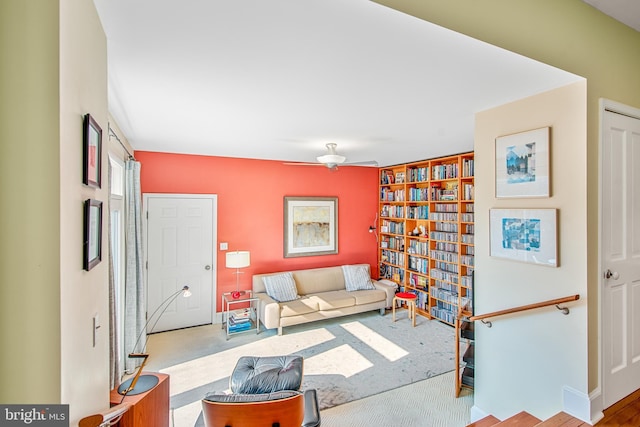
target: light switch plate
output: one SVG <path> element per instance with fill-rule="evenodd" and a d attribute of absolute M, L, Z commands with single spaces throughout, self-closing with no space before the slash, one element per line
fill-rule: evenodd
<path fill-rule="evenodd" d="M 97 337 L 97 331 L 100 327 L 99 316 L 98 314 L 95 314 L 93 318 L 93 347 L 97 346 L 96 345 Z"/>

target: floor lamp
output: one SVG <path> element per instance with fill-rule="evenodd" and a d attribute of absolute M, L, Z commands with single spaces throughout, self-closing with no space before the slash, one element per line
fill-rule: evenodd
<path fill-rule="evenodd" d="M 241 296 L 245 294 L 245 292 L 239 290 L 239 274 L 241 274 L 240 268 L 247 268 L 250 264 L 250 251 L 233 251 L 226 253 L 226 264 L 225 264 L 227 268 L 236 268 L 236 290 L 232 294 L 232 299 L 237 299 Z"/>
<path fill-rule="evenodd" d="M 143 369 L 149 356 L 149 353 L 144 353 L 146 345 L 146 338 L 140 353 L 134 353 L 143 335 L 146 335 L 147 327 L 155 318 L 155 322 L 149 331 L 151 332 L 168 307 L 181 294 L 186 298 L 192 296 L 188 286 L 185 286 L 178 291 L 174 293 L 164 300 L 151 315 L 139 335 L 130 354 L 127 357 L 132 358 L 143 359 L 134 377 L 122 383 L 118 388 L 118 393 L 124 396 L 131 395 L 135 395 L 146 392 L 155 386 L 158 382 L 158 378 L 154 375 L 141 375 Z M 154 316 L 160 311 L 157 317 Z"/>

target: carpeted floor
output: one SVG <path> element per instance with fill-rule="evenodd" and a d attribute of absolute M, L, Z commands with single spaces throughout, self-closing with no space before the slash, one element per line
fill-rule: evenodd
<path fill-rule="evenodd" d="M 196 425 L 200 410 L 200 400 L 208 391 L 224 391 L 228 389 L 228 378 L 238 358 L 243 355 L 263 356 L 289 354 L 299 354 L 305 358 L 303 388 L 317 388 L 321 410 L 327 409 L 443 374 L 454 369 L 454 329 L 437 321 L 431 321 L 419 316 L 416 327 L 412 328 L 404 310 L 398 313 L 398 321 L 393 324 L 390 312 L 381 317 L 377 311 L 285 328 L 283 337 L 272 330 L 236 335 L 227 340 L 220 325 L 211 325 L 151 335 L 147 348 L 151 356 L 147 369 L 171 374 L 171 407 L 175 427 L 190 427 Z M 453 391 L 453 378 L 450 385 Z"/>
<path fill-rule="evenodd" d="M 365 398 L 327 409 L 321 412 L 322 427 L 360 427 L 383 426 L 422 427 L 464 427 L 470 423 L 470 409 L 473 404 L 473 393 L 465 388 L 457 399 L 455 395 L 455 371 L 447 373 Z"/>

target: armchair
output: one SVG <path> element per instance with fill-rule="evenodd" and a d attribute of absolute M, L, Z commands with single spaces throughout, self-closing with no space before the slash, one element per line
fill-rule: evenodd
<path fill-rule="evenodd" d="M 205 426 L 210 427 L 301 427 L 304 419 L 305 405 L 303 393 L 295 391 L 284 391 L 275 393 L 259 394 L 208 395 L 202 400 Z"/>
<path fill-rule="evenodd" d="M 220 394 L 210 393 L 202 400 L 205 427 L 270 427 L 274 426 L 285 427 L 320 427 L 320 415 L 315 388 L 300 392 L 303 373 L 303 357 L 294 355 L 290 356 L 254 357 L 245 355 L 239 359 L 230 377 L 230 388 L 233 394 Z"/>

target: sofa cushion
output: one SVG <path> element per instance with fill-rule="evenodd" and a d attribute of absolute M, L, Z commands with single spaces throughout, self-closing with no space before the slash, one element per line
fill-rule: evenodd
<path fill-rule="evenodd" d="M 318 301 L 307 297 L 301 297 L 299 299 L 282 303 L 280 303 L 280 317 L 287 317 L 307 314 L 318 311 Z"/>
<path fill-rule="evenodd" d="M 279 274 L 266 276 L 263 279 L 267 293 L 270 297 L 279 302 L 285 302 L 294 300 L 299 298 L 297 291 L 296 285 L 291 272 L 287 272 Z"/>
<path fill-rule="evenodd" d="M 342 268 L 345 280 L 345 287 L 347 291 L 368 290 L 375 289 L 372 283 L 368 266 L 364 265 L 343 265 Z"/>
<path fill-rule="evenodd" d="M 357 305 L 362 305 L 379 302 L 380 301 L 386 300 L 387 294 L 385 291 L 378 289 L 372 290 L 364 290 L 356 292 L 351 293 L 355 299 Z"/>
<path fill-rule="evenodd" d="M 356 304 L 356 300 L 353 295 L 343 290 L 344 291 L 334 291 L 318 293 L 318 294 L 309 295 L 309 298 L 311 298 L 318 302 L 319 310 L 332 310 L 341 308 L 350 307 Z"/>
<path fill-rule="evenodd" d="M 320 292 L 329 291 L 341 290 L 345 289 L 344 276 L 341 268 L 337 266 L 335 267 L 327 267 L 293 271 L 294 278 L 298 287 L 298 291 L 300 295 L 304 295 L 315 294 Z"/>

